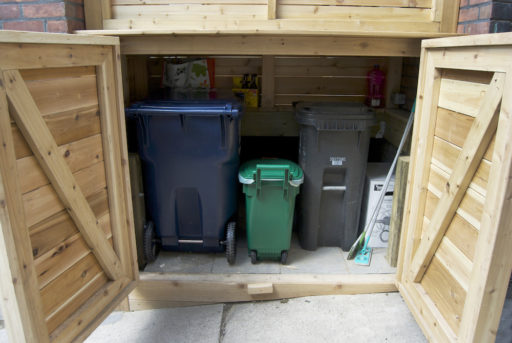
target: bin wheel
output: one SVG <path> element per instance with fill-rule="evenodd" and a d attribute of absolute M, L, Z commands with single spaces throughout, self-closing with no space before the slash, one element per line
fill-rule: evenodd
<path fill-rule="evenodd" d="M 251 262 L 252 264 L 256 264 L 257 262 L 257 252 L 254 250 L 253 249 L 250 253 Z"/>
<path fill-rule="evenodd" d="M 287 261 L 288 253 L 287 251 L 282 251 L 281 254 L 281 258 L 280 260 L 281 264 L 285 265 Z"/>
<path fill-rule="evenodd" d="M 234 265 L 236 260 L 236 234 L 235 236 L 236 228 L 236 224 L 235 222 L 231 222 L 227 224 L 226 243 L 226 256 L 227 260 L 230 265 Z"/>
<path fill-rule="evenodd" d="M 153 222 L 148 222 L 145 226 L 144 230 L 143 243 L 144 257 L 147 263 L 155 262 L 158 251 L 156 235 Z"/>

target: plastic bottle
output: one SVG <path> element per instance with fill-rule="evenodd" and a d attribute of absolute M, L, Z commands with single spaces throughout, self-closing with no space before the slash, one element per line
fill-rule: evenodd
<path fill-rule="evenodd" d="M 385 76 L 384 72 L 379 69 L 379 65 L 374 65 L 374 69 L 368 72 L 367 77 L 368 85 L 368 89 L 367 104 L 372 107 L 382 107 L 384 104 L 384 92 Z"/>

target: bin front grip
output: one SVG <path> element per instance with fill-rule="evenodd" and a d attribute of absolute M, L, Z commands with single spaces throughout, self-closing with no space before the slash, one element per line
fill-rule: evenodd
<path fill-rule="evenodd" d="M 261 189 L 261 170 L 284 170 L 283 187 L 284 195 L 283 193 L 285 200 L 288 196 L 289 184 L 289 166 L 287 165 L 278 165 L 280 164 L 272 165 L 265 165 L 257 164 L 256 167 L 256 173 L 254 177 L 256 184 L 257 193 L 259 196 Z"/>

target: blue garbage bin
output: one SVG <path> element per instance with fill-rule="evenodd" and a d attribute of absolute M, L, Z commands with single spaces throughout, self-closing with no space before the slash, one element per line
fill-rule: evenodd
<path fill-rule="evenodd" d="M 239 165 L 239 132 L 242 110 L 239 103 L 215 100 L 210 101 L 156 101 L 137 103 L 126 110 L 127 116 L 136 120 L 138 148 L 142 163 L 148 214 L 151 220 L 145 231 L 145 254 L 155 254 L 155 234 L 160 241 L 162 249 L 169 250 L 204 252 L 216 252 L 226 250 L 230 264 L 235 262 L 235 224 L 229 220 L 234 217 L 237 205 L 237 173 Z"/>

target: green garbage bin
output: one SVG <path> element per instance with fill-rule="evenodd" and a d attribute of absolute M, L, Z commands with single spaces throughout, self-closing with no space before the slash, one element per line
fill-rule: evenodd
<path fill-rule="evenodd" d="M 267 259 L 280 260 L 282 264 L 286 263 L 291 237 L 295 199 L 303 180 L 303 171 L 297 164 L 287 160 L 279 159 L 263 159 L 246 162 L 240 167 L 239 180 L 243 185 L 243 189 L 246 199 L 246 224 L 248 249 L 252 264 L 258 260 Z"/>

